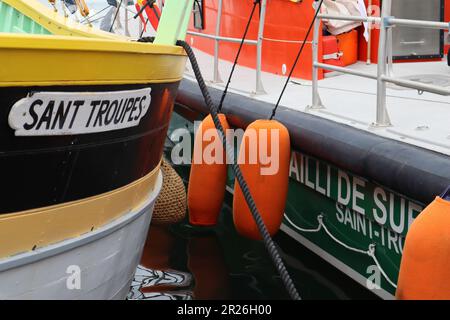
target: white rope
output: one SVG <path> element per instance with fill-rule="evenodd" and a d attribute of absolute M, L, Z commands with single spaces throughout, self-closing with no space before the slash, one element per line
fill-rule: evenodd
<path fill-rule="evenodd" d="M 369 245 L 368 250 L 364 250 L 352 247 L 344 243 L 335 237 L 328 229 L 325 225 L 323 221 L 323 216 L 322 214 L 317 217 L 318 223 L 318 227 L 314 229 L 305 229 L 298 226 L 291 221 L 285 213 L 284 217 L 289 223 L 293 227 L 299 231 L 308 233 L 319 232 L 322 228 L 330 238 L 337 243 L 342 246 L 349 250 L 366 255 L 372 258 L 378 268 L 385 279 L 389 284 L 395 288 L 397 288 L 397 286 L 387 275 L 384 270 L 381 266 L 376 257 L 375 253 L 376 245 L 374 244 Z"/>
<path fill-rule="evenodd" d="M 302 232 L 310 233 L 319 232 L 322 227 L 320 224 L 319 224 L 317 228 L 313 229 L 306 229 L 299 227 L 292 222 L 286 214 L 285 213 L 284 217 L 294 228 Z"/>
<path fill-rule="evenodd" d="M 65 5 L 63 1 L 61 1 L 61 8 L 64 14 L 64 17 L 67 18 L 69 17 L 69 15 L 66 10 Z"/>
<path fill-rule="evenodd" d="M 79 23 L 85 24 L 83 23 L 87 22 L 90 23 L 98 20 L 105 17 L 107 15 L 104 15 L 99 18 L 98 17 L 95 19 L 91 21 L 88 20 L 91 19 L 97 16 L 104 11 L 110 7 L 111 6 L 107 6 L 99 10 L 91 16 L 85 17 L 86 18 Z"/>
<path fill-rule="evenodd" d="M 380 271 L 385 279 L 389 284 L 395 288 L 397 288 L 397 286 L 387 275 L 379 263 L 375 255 L 375 244 L 373 244 L 369 246 L 369 255 L 374 261 Z"/>
<path fill-rule="evenodd" d="M 352 251 L 367 255 L 369 255 L 368 251 L 363 250 L 349 246 L 344 243 L 338 239 L 333 235 L 331 233 L 327 228 L 323 222 L 323 216 L 319 214 L 318 219 L 319 223 L 323 228 L 330 238 L 331 238 L 336 242 L 347 249 Z"/>

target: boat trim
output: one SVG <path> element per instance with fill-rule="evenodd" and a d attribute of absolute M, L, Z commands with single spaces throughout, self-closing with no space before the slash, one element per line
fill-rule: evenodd
<path fill-rule="evenodd" d="M 60 51 L 85 51 L 106 52 L 104 53 L 115 52 L 132 53 L 186 56 L 183 48 L 179 46 L 175 46 L 149 43 L 125 40 L 120 40 L 76 37 L 72 37 L 57 35 L 36 35 L 8 33 L 0 33 L 1 43 L 1 48 L 16 49 L 52 49 Z"/>
<path fill-rule="evenodd" d="M 147 201 L 147 194 L 156 188 L 160 164 L 158 164 L 152 171 L 143 177 L 127 185 L 111 191 L 83 199 L 63 203 L 41 208 L 32 209 L 14 213 L 0 215 L 0 257 L 4 259 L 27 252 L 32 252 L 48 246 L 101 228 L 115 220 L 133 211 Z M 20 234 L 14 231 L 20 229 Z"/>
<path fill-rule="evenodd" d="M 0 59 L 9 62 L 0 69 L 0 87 L 19 86 L 58 86 L 87 84 L 91 85 L 114 84 L 174 83 L 181 80 L 185 69 L 186 55 L 181 47 L 124 41 L 116 41 L 101 39 L 93 39 L 73 37 L 44 35 L 23 35 L 6 33 L 0 35 Z"/>
<path fill-rule="evenodd" d="M 86 233 L 80 236 L 41 248 L 34 251 L 16 255 L 0 261 L 0 272 L 10 269 L 15 268 L 41 260 L 62 253 L 98 240 L 105 237 L 129 224 L 137 219 L 144 214 L 148 213 L 155 201 L 162 187 L 163 180 L 161 170 L 158 173 L 155 189 L 151 191 L 145 202 L 138 208 L 124 215 L 94 231 Z"/>

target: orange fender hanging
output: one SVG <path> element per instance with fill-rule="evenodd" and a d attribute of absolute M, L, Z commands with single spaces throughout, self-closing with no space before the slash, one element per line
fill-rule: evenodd
<path fill-rule="evenodd" d="M 159 20 L 161 16 L 161 12 L 159 8 L 155 2 L 153 5 L 146 5 L 148 1 L 149 0 L 144 0 L 143 3 L 144 6 L 146 6 L 145 9 L 146 14 L 151 24 L 156 32 L 159 24 Z"/>
<path fill-rule="evenodd" d="M 238 162 L 257 207 L 270 234 L 274 235 L 279 229 L 283 218 L 288 189 L 290 150 L 290 140 L 288 130 L 280 122 L 273 120 L 257 120 L 248 126 L 244 134 L 239 153 Z M 235 180 L 233 207 L 233 218 L 236 229 L 242 235 L 252 239 L 261 239 L 260 234 L 237 180 Z"/>
<path fill-rule="evenodd" d="M 396 295 L 396 299 L 413 300 L 450 300 L 450 202 L 436 196 L 436 199 L 426 208 L 419 215 L 412 224 L 407 234 L 403 251 Z"/>
<path fill-rule="evenodd" d="M 211 226 L 216 224 L 222 205 L 224 198 L 227 174 L 226 154 L 223 148 L 222 143 L 210 114 L 201 123 L 195 135 L 193 160 L 191 165 L 188 189 L 188 198 L 189 220 L 191 224 L 202 226 Z M 225 131 L 230 128 L 225 115 L 219 114 L 220 121 Z M 210 159 L 204 156 L 215 155 L 214 159 Z M 215 154 L 214 149 L 222 154 Z"/>

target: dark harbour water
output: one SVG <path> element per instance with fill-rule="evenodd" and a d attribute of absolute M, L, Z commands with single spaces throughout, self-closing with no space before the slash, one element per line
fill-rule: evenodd
<path fill-rule="evenodd" d="M 246 239 L 237 234 L 233 225 L 230 197 L 224 204 L 218 224 L 215 228 L 202 228 L 190 226 L 187 220 L 175 225 L 167 226 L 151 226 L 147 239 L 141 263 L 137 270 L 128 298 L 135 299 L 289 299 L 281 281 L 275 270 L 262 242 Z M 280 231 L 274 238 L 289 272 L 295 283 L 303 299 L 378 299 L 376 296 Z M 183 178 L 188 172 L 188 167 L 178 167 L 177 170 Z"/>

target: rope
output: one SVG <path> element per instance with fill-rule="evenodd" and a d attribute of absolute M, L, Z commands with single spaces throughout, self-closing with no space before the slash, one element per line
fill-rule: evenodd
<path fill-rule="evenodd" d="M 293 65 L 290 70 L 288 77 L 284 85 L 276 104 L 269 119 L 272 120 L 276 113 L 278 107 L 280 103 L 285 91 L 288 84 L 295 68 L 298 62 L 302 52 L 306 44 L 307 40 L 316 20 L 321 8 L 322 4 L 323 4 L 323 0 L 320 0 L 320 2 L 316 10 L 315 14 L 306 34 L 306 35 L 298 52 L 295 60 Z"/>
<path fill-rule="evenodd" d="M 95 19 L 88 21 L 88 22 L 92 23 L 91 24 L 103 19 L 108 15 L 106 13 L 105 15 L 98 17 Z"/>
<path fill-rule="evenodd" d="M 291 298 L 295 300 L 302 300 L 294 285 L 287 271 L 276 247 L 268 232 L 254 201 L 247 184 L 238 165 L 233 162 L 232 168 L 254 219 L 261 234 L 266 248 Z M 215 108 L 197 62 L 195 55 L 188 43 L 178 39 L 177 44 L 184 48 L 189 58 L 206 104 L 210 110 L 216 129 L 219 131 L 221 140 L 229 159 L 233 159 L 234 153 L 231 147 L 225 138 L 225 133 L 218 117 L 218 112 L 220 112 L 233 74 L 251 22 L 256 6 L 261 0 L 255 0 L 254 4 L 231 71 L 217 110 Z M 375 255 L 375 244 L 370 244 L 368 250 L 364 250 L 352 247 L 337 239 L 328 229 L 323 221 L 323 215 L 318 215 L 318 226 L 314 229 L 306 229 L 299 227 L 292 222 L 285 213 L 284 217 L 294 228 L 302 232 L 311 233 L 316 233 L 323 229 L 331 239 L 348 250 L 366 255 L 372 258 L 385 279 L 392 287 L 397 288 L 396 284 L 388 277 Z M 302 45 L 297 55 L 281 93 L 271 115 L 270 120 L 275 116 L 276 111 L 305 45 L 312 42 L 307 40 L 324 0 L 320 0 L 320 2 L 313 19 L 308 29 L 305 39 L 301 41 Z M 141 37 L 137 42 L 153 42 L 155 37 Z M 276 39 L 265 39 L 271 41 Z"/>
<path fill-rule="evenodd" d="M 92 19 L 93 18 L 102 12 L 109 8 L 109 6 L 108 6 L 106 7 L 105 7 L 97 12 L 91 16 L 89 16 L 89 19 Z M 89 22 L 88 18 L 86 18 L 79 23 L 85 23 L 86 21 Z M 92 23 L 92 20 L 91 21 Z"/>
<path fill-rule="evenodd" d="M 233 171 L 246 200 L 248 206 L 255 221 L 263 240 L 265 246 L 281 278 L 283 283 L 291 298 L 295 300 L 300 300 L 301 298 L 294 285 L 292 280 L 289 275 L 277 249 L 263 221 L 247 184 L 238 165 L 233 162 L 232 167 Z M 179 40 L 176 44 L 184 48 L 189 58 L 206 104 L 210 110 L 215 126 L 219 133 L 223 145 L 229 159 L 234 159 L 233 150 L 225 138 L 225 133 L 218 116 L 218 112 L 213 103 L 207 87 L 204 80 L 194 53 L 191 47 L 184 41 Z"/>
<path fill-rule="evenodd" d="M 146 30 L 147 24 L 148 26 L 149 18 L 147 18 L 145 24 L 144 23 L 143 28 L 140 35 L 140 39 L 141 39 L 143 35 Z"/>
<path fill-rule="evenodd" d="M 289 219 L 289 218 L 285 213 L 284 217 L 292 227 L 302 232 L 308 233 L 312 233 L 319 232 L 322 228 L 330 238 L 337 243 L 347 249 L 351 251 L 366 255 L 372 258 L 376 265 L 379 270 L 385 279 L 392 287 L 397 288 L 397 285 L 389 278 L 384 270 L 381 266 L 375 254 L 376 244 L 370 244 L 367 250 L 363 250 L 358 248 L 351 247 L 335 237 L 327 228 L 323 221 L 324 216 L 322 214 L 317 217 L 318 223 L 318 227 L 314 229 L 306 229 L 299 227 Z"/>
<path fill-rule="evenodd" d="M 335 237 L 327 228 L 323 222 L 323 216 L 319 214 L 318 219 L 319 223 L 323 228 L 330 238 L 331 238 L 336 242 L 347 249 L 351 251 L 367 255 L 369 255 L 368 251 L 352 247 L 344 243 Z"/>
<path fill-rule="evenodd" d="M 241 52 L 241 50 L 245 42 L 245 39 L 247 35 L 250 25 L 252 19 L 257 5 L 260 1 L 261 0 L 255 0 L 253 4 L 253 7 L 250 15 L 242 38 L 233 65 L 226 85 L 221 97 L 218 108 L 218 111 L 220 114 L 224 100 L 228 91 L 229 86 L 231 82 L 232 77 L 235 70 L 236 65 Z"/>
<path fill-rule="evenodd" d="M 118 6 L 117 5 L 117 9 L 113 20 L 110 27 L 109 32 L 111 32 L 113 28 L 113 26 L 117 18 L 120 8 L 122 5 L 123 0 L 121 0 Z"/>
<path fill-rule="evenodd" d="M 392 281 L 390 279 L 385 272 L 378 261 L 375 255 L 375 244 L 373 244 L 369 246 L 369 253 L 368 251 L 369 256 L 373 259 L 375 263 L 385 279 L 392 287 L 397 288 L 397 285 Z"/>
<path fill-rule="evenodd" d="M 322 226 L 320 223 L 317 228 L 313 229 L 306 229 L 299 227 L 292 222 L 286 214 L 285 213 L 284 217 L 294 228 L 302 232 L 308 233 L 312 233 L 319 232 L 321 230 Z"/>

